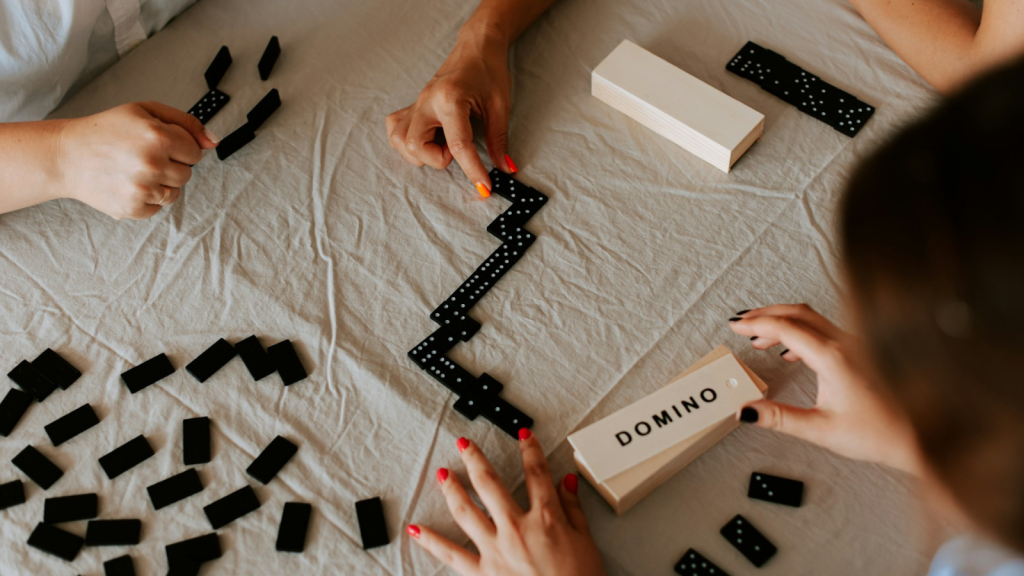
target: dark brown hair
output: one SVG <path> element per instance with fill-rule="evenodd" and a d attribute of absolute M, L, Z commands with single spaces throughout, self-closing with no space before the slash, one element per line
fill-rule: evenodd
<path fill-rule="evenodd" d="M 993 535 L 1024 553 L 1024 136 L 1024 62 L 987 74 L 899 133 L 859 167 L 846 192 L 841 231 L 845 264 L 855 319 L 878 377 L 910 418 L 928 464 L 973 519 Z"/>

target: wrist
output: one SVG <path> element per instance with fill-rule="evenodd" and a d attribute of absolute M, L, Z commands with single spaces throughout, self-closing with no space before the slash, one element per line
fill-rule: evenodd
<path fill-rule="evenodd" d="M 67 184 L 72 180 L 70 176 L 73 153 L 75 147 L 72 128 L 74 119 L 49 121 L 47 128 L 48 132 L 47 136 L 50 162 L 46 168 L 46 176 L 52 198 L 76 198 L 73 187 Z"/>
<path fill-rule="evenodd" d="M 474 14 L 460 29 L 457 40 L 457 44 L 471 47 L 479 53 L 492 53 L 496 52 L 507 53 L 510 47 L 511 42 L 509 33 L 505 26 L 483 14 Z"/>

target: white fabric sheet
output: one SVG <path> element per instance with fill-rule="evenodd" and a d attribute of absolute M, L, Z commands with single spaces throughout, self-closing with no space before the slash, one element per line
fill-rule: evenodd
<path fill-rule="evenodd" d="M 100 574 L 102 561 L 129 551 L 142 575 L 166 573 L 163 545 L 210 531 L 201 507 L 251 481 L 243 469 L 277 433 L 297 441 L 300 453 L 269 486 L 255 485 L 264 507 L 221 530 L 225 553 L 205 574 L 432 574 L 443 570 L 404 535 L 404 524 L 418 522 L 459 538 L 433 477 L 440 465 L 461 471 L 454 440 L 463 435 L 479 441 L 509 483 L 521 483 L 516 443 L 484 421 L 468 422 L 450 408 L 454 398 L 405 358 L 406 351 L 435 328 L 427 314 L 498 245 L 484 228 L 508 204 L 496 196 L 483 202 L 455 166 L 443 172 L 408 166 L 387 145 L 383 117 L 410 102 L 444 59 L 474 0 L 303 0 L 203 0 L 135 50 L 55 113 L 59 117 L 88 114 L 128 101 L 154 99 L 186 109 L 204 94 L 203 71 L 223 43 L 236 59 L 220 86 L 233 100 L 208 126 L 224 137 L 271 87 L 279 88 L 284 103 L 248 146 L 224 163 L 208 152 L 179 201 L 149 221 L 120 223 L 69 200 L 0 216 L 0 340 L 5 370 L 51 346 L 85 371 L 80 382 L 31 409 L 12 437 L 0 440 L 0 482 L 21 476 L 8 460 L 30 442 L 64 466 L 66 476 L 47 492 L 28 483 L 29 503 L 0 513 L 0 574 Z M 506 397 L 529 414 L 559 476 L 573 468 L 566 435 L 656 389 L 718 344 L 726 343 L 769 383 L 774 398 L 807 406 L 815 395 L 814 375 L 730 334 L 726 320 L 738 309 L 779 302 L 807 301 L 832 318 L 839 315 L 836 202 L 855 163 L 936 99 L 933 91 L 888 49 L 849 4 L 841 0 L 563 0 L 526 32 L 514 50 L 511 151 L 524 180 L 552 198 L 528 227 L 540 237 L 528 254 L 472 312 L 484 328 L 452 356 L 475 373 L 486 371 L 506 384 Z M 906 477 L 752 427 L 734 433 L 619 519 L 583 484 L 580 494 L 612 575 L 668 574 L 682 552 L 693 546 L 734 575 L 753 569 L 717 532 L 737 512 L 749 517 L 781 550 L 761 574 L 923 574 L 947 528 L 927 516 L 915 484 Z M 727 176 L 590 96 L 590 71 L 626 37 L 767 115 L 764 135 Z M 868 127 L 852 141 L 724 69 L 725 64 L 747 40 L 757 40 L 879 108 Z M 143 519 L 143 544 L 131 549 L 85 549 L 72 566 L 27 547 L 24 540 L 41 516 L 44 497 L 99 490 L 102 517 Z M 200 386 L 182 368 L 218 337 L 235 341 L 254 333 L 267 345 L 290 337 L 312 375 L 286 390 L 274 376 L 255 385 L 238 359 Z M 214 421 L 214 460 L 200 468 L 206 491 L 168 509 L 152 512 L 144 487 L 181 470 L 180 420 L 202 414 Z M 806 505 L 792 510 L 746 499 L 746 481 L 754 468 L 806 481 Z M 305 554 L 282 554 L 272 550 L 283 503 L 309 501 L 315 509 Z M 95 458 L 142 432 L 159 448 L 154 458 L 110 483 Z M 55 450 L 44 437 L 43 425 L 88 401 L 102 417 L 101 425 Z M 362 552 L 353 502 L 381 495 L 393 544 Z M 134 396 L 119 382 L 118 373 L 162 351 L 180 368 L 172 377 Z M 261 83 L 255 66 L 270 36 L 279 35 L 283 53 L 269 81 Z M 84 535 L 84 522 L 67 526 Z"/>

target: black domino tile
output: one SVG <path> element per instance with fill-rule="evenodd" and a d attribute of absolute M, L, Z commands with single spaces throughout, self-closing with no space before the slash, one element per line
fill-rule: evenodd
<path fill-rule="evenodd" d="M 204 486 L 198 473 L 195 469 L 190 469 L 148 487 L 146 487 L 155 511 L 161 509 L 202 491 Z"/>
<path fill-rule="evenodd" d="M 103 566 L 105 576 L 135 576 L 136 574 L 133 561 L 131 555 L 124 555 L 104 562 Z"/>
<path fill-rule="evenodd" d="M 290 340 L 285 340 L 269 347 L 267 351 L 278 372 L 285 386 L 289 386 L 306 378 L 307 373 L 298 356 Z"/>
<path fill-rule="evenodd" d="M 463 368 L 445 356 L 441 356 L 422 366 L 423 370 L 441 384 L 457 395 L 461 396 L 469 391 L 474 390 L 476 385 L 476 378 Z"/>
<path fill-rule="evenodd" d="M 287 502 L 284 506 L 276 543 L 276 551 L 302 553 L 304 550 L 308 527 L 312 511 L 312 507 L 309 503 Z"/>
<path fill-rule="evenodd" d="M 69 562 L 74 560 L 83 546 L 84 541 L 81 537 L 46 523 L 38 523 L 28 539 L 28 545 L 47 553 L 57 556 Z"/>
<path fill-rule="evenodd" d="M 229 50 L 227 46 L 222 46 L 205 72 L 204 77 L 210 90 L 214 90 L 221 80 L 232 63 L 232 58 Z"/>
<path fill-rule="evenodd" d="M 53 350 L 48 348 L 30 363 L 48 379 L 63 390 L 68 389 L 81 376 L 81 372 Z"/>
<path fill-rule="evenodd" d="M 255 381 L 258 381 L 276 371 L 276 367 L 256 336 L 253 335 L 235 344 L 235 348 L 246 367 Z"/>
<path fill-rule="evenodd" d="M 43 489 L 48 489 L 63 476 L 63 471 L 30 444 L 12 459 L 12 463 Z"/>
<path fill-rule="evenodd" d="M 167 356 L 162 353 L 132 368 L 121 374 L 121 378 L 131 393 L 134 394 L 145 388 L 170 375 L 174 372 L 174 368 Z"/>
<path fill-rule="evenodd" d="M 0 403 L 0 436 L 8 437 L 33 401 L 33 397 L 28 393 L 17 389 L 11 388 Z"/>
<path fill-rule="evenodd" d="M 534 188 L 517 181 L 514 177 L 494 168 L 490 173 L 492 192 L 515 204 L 533 207 L 536 211 L 547 202 L 548 197 Z"/>
<path fill-rule="evenodd" d="M 198 569 L 198 565 L 214 560 L 222 556 L 222 550 L 217 532 L 167 545 L 165 550 L 172 573 L 177 570 L 181 573 L 189 573 L 186 571 L 193 568 Z"/>
<path fill-rule="evenodd" d="M 278 91 L 275 87 L 267 93 L 247 114 L 248 125 L 254 130 L 258 130 L 267 119 L 280 107 L 281 103 L 280 96 Z"/>
<path fill-rule="evenodd" d="M 141 532 L 142 524 L 140 519 L 111 519 L 109 520 L 93 520 L 88 523 L 85 540 L 85 545 L 90 547 L 99 546 L 123 546 L 138 545 L 141 540 Z"/>
<path fill-rule="evenodd" d="M 23 390 L 31 395 L 35 400 L 42 402 L 56 389 L 57 385 L 31 364 L 27 361 L 23 360 L 13 369 L 8 373 L 8 377 L 18 385 Z"/>
<path fill-rule="evenodd" d="M 751 478 L 748 490 L 748 497 L 793 507 L 800 507 L 803 499 L 804 483 L 799 481 L 771 475 L 756 471 L 751 474 Z"/>
<path fill-rule="evenodd" d="M 830 126 L 841 133 L 853 138 L 862 129 L 874 111 L 873 107 L 787 60 L 779 54 L 749 41 L 725 67 L 728 71 L 756 83 L 765 90 L 782 99 L 804 113 Z"/>
<path fill-rule="evenodd" d="M 226 137 L 222 139 L 215 149 L 219 160 L 224 161 L 255 138 L 255 131 L 247 122 Z"/>
<path fill-rule="evenodd" d="M 186 370 L 200 383 L 204 382 L 236 356 L 237 352 L 234 347 L 222 338 L 217 341 L 186 366 Z"/>
<path fill-rule="evenodd" d="M 691 548 L 687 550 L 674 567 L 675 572 L 682 576 L 728 576 L 730 575 L 695 550 Z"/>
<path fill-rule="evenodd" d="M 26 501 L 23 482 L 20 480 L 15 480 L 0 485 L 0 511 L 17 505 L 23 504 Z"/>
<path fill-rule="evenodd" d="M 208 505 L 203 508 L 204 512 L 211 524 L 212 528 L 216 530 L 259 508 L 261 504 L 253 488 L 248 485 Z"/>
<path fill-rule="evenodd" d="M 281 52 L 279 41 L 277 36 L 272 36 L 259 61 L 258 65 L 258 69 L 261 80 L 266 81 L 269 77 L 272 70 Z"/>
<path fill-rule="evenodd" d="M 759 569 L 777 552 L 777 548 L 762 534 L 750 524 L 748 520 L 741 515 L 737 515 L 729 523 L 722 527 L 719 533 Z"/>
<path fill-rule="evenodd" d="M 90 404 L 86 404 L 43 427 L 55 447 L 60 445 L 98 424 L 100 421 Z"/>
<path fill-rule="evenodd" d="M 93 519 L 97 517 L 99 512 L 98 495 L 94 493 L 90 493 L 51 498 L 47 498 L 44 502 L 44 523 L 51 524 Z"/>
<path fill-rule="evenodd" d="M 363 548 L 365 550 L 386 545 L 390 542 L 381 500 L 378 496 L 370 499 L 358 501 L 355 505 Z"/>
<path fill-rule="evenodd" d="M 246 470 L 249 475 L 264 484 L 268 484 L 296 453 L 298 448 L 295 444 L 278 435 L 261 453 Z"/>
<path fill-rule="evenodd" d="M 183 463 L 187 466 L 211 462 L 211 445 L 210 422 L 209 417 L 197 417 L 183 420 Z"/>
<path fill-rule="evenodd" d="M 432 364 L 437 358 L 443 356 L 455 346 L 459 341 L 457 335 L 449 328 L 442 326 L 412 349 L 407 355 L 422 368 Z"/>
<path fill-rule="evenodd" d="M 497 396 L 503 389 L 503 385 L 488 374 L 484 373 L 462 392 L 458 401 L 454 404 L 453 408 L 468 419 L 473 421 L 485 409 L 491 406 L 491 399 Z"/>
<path fill-rule="evenodd" d="M 534 425 L 532 419 L 510 403 L 498 396 L 482 396 L 484 406 L 479 414 L 514 439 L 518 439 L 518 431 L 523 428 L 530 428 Z"/>
<path fill-rule="evenodd" d="M 188 110 L 188 113 L 194 116 L 204 125 L 210 121 L 216 114 L 230 102 L 230 96 L 222 91 L 213 89 L 208 92 Z"/>
<path fill-rule="evenodd" d="M 168 555 L 168 569 L 167 576 L 198 576 L 201 564 L 192 560 L 176 555 Z"/>
<path fill-rule="evenodd" d="M 107 454 L 99 458 L 99 463 L 110 480 L 120 475 L 154 455 L 153 449 L 144 436 L 140 435 Z"/>

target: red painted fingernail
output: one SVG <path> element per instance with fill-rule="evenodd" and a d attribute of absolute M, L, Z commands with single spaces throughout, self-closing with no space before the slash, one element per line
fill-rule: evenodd
<path fill-rule="evenodd" d="M 512 174 L 517 174 L 518 170 L 516 165 L 508 154 L 505 154 L 505 159 L 508 166 Z"/>
<path fill-rule="evenodd" d="M 484 184 L 477 182 L 475 186 L 482 198 L 486 198 L 490 196 L 491 192 L 489 188 Z"/>
<path fill-rule="evenodd" d="M 532 435 L 530 430 L 527 428 L 521 428 L 518 432 L 518 437 L 520 441 L 528 440 Z"/>
<path fill-rule="evenodd" d="M 449 471 L 445 468 L 442 467 L 437 470 L 436 476 L 439 483 L 442 484 L 445 482 L 449 475 Z"/>
<path fill-rule="evenodd" d="M 456 445 L 459 452 L 463 452 L 469 445 L 469 441 L 463 437 L 460 437 L 457 441 Z"/>
<path fill-rule="evenodd" d="M 573 473 L 568 473 L 564 478 L 563 482 L 565 489 L 569 492 L 573 494 L 577 494 L 578 488 L 578 479 L 577 475 Z"/>
<path fill-rule="evenodd" d="M 415 525 L 408 525 L 406 529 L 407 533 L 413 537 L 419 539 L 421 532 L 419 527 Z"/>

